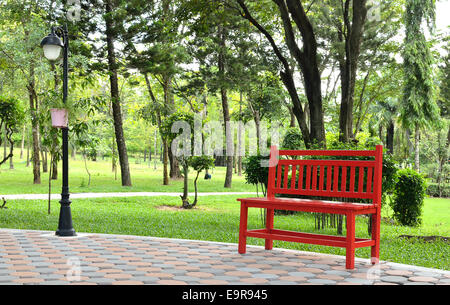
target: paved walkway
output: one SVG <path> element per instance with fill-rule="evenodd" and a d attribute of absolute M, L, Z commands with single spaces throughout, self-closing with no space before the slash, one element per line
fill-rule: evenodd
<path fill-rule="evenodd" d="M 183 193 L 171 192 L 116 192 L 114 193 L 71 193 L 69 197 L 74 199 L 79 198 L 96 198 L 119 197 L 144 197 L 167 196 L 178 196 Z M 30 200 L 44 200 L 48 199 L 48 194 L 23 194 L 1 195 L 0 193 L 0 198 L 4 198 L 7 200 L 21 199 Z M 202 193 L 198 193 L 198 196 L 207 196 L 230 195 L 257 195 L 253 192 L 204 192 Z M 61 198 L 61 194 L 51 194 L 51 200 L 57 200 Z M 189 196 L 194 196 L 194 193 L 189 193 Z"/>
<path fill-rule="evenodd" d="M 55 237 L 54 232 L 23 230 L 0 229 L 0 284 L 168 284 L 215 284 L 219 285 L 236 284 L 242 285 L 255 284 L 369 284 L 403 284 L 407 285 L 422 284 L 439 284 L 450 285 L 450 272 L 446 271 L 382 262 L 374 267 L 365 259 L 356 259 L 354 270 L 345 270 L 345 257 L 297 251 L 276 249 L 268 252 L 261 247 L 248 246 L 248 253 L 244 255 L 237 254 L 237 244 L 133 236 L 78 233 L 78 237 Z"/>

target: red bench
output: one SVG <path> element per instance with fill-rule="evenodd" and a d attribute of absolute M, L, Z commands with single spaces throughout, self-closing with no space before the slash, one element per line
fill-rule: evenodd
<path fill-rule="evenodd" d="M 278 150 L 276 146 L 271 147 L 270 155 L 267 197 L 236 199 L 241 201 L 239 240 L 238 252 L 242 254 L 246 253 L 246 237 L 265 238 L 265 249 L 271 250 L 273 246 L 273 240 L 289 241 L 346 248 L 346 269 L 353 269 L 355 249 L 361 247 L 371 247 L 372 264 L 377 263 L 379 258 L 380 232 L 381 191 L 382 181 L 382 146 L 378 145 L 374 151 L 315 150 Z M 274 209 L 297 211 L 338 214 L 346 216 L 346 236 L 334 236 L 296 232 L 274 229 Z M 355 238 L 355 216 L 359 214 L 372 214 L 372 239 Z M 247 230 L 248 207 L 266 208 L 266 229 Z M 371 203 L 343 202 L 308 199 L 274 197 L 278 194 L 304 195 L 318 197 L 353 198 L 349 201 L 356 199 L 370 199 Z M 323 160 L 301 159 L 305 156 L 332 156 L 373 157 L 373 160 Z M 279 156 L 295 156 L 294 159 L 280 159 Z"/>

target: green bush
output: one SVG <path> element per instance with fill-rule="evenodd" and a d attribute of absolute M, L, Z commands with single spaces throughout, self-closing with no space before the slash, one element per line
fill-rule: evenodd
<path fill-rule="evenodd" d="M 261 166 L 261 162 L 269 160 L 269 156 L 255 155 L 257 156 L 250 156 L 244 159 L 243 162 L 244 171 L 245 179 L 248 184 L 252 184 L 257 186 L 260 185 L 263 190 L 264 196 L 266 193 L 268 182 L 268 175 L 269 167 L 265 167 Z"/>
<path fill-rule="evenodd" d="M 396 183 L 394 188 L 393 197 L 391 204 L 394 214 L 394 218 L 399 221 L 400 224 L 408 226 L 419 226 L 422 220 L 421 217 L 423 204 L 426 193 L 426 183 L 425 179 L 422 175 L 411 169 L 402 169 L 397 172 L 396 179 Z"/>
<path fill-rule="evenodd" d="M 448 184 L 442 183 L 441 188 L 441 194 L 439 191 L 439 187 L 437 183 L 430 183 L 427 188 L 427 195 L 431 196 L 432 197 L 436 197 L 449 198 L 450 196 L 450 185 Z"/>

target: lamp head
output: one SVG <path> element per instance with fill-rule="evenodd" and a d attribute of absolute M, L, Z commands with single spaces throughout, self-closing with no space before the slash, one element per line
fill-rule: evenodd
<path fill-rule="evenodd" d="M 61 53 L 61 51 L 64 46 L 63 42 L 61 40 L 56 34 L 54 29 L 53 27 L 51 33 L 42 40 L 40 44 L 44 51 L 44 56 L 50 61 L 56 61 L 59 57 Z"/>

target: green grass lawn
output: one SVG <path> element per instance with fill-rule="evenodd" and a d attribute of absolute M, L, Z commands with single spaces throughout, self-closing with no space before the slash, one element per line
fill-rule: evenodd
<path fill-rule="evenodd" d="M 91 177 L 91 185 L 88 187 L 88 175 L 86 172 L 84 162 L 79 155 L 76 160 L 69 159 L 69 181 L 71 193 L 100 192 L 178 192 L 182 193 L 183 184 L 183 180 L 171 180 L 169 185 L 166 186 L 162 185 L 162 165 L 158 160 L 156 169 L 155 171 L 153 160 L 150 165 L 149 162 L 137 164 L 135 158 L 130 158 L 130 167 L 132 183 L 132 187 L 125 187 L 121 186 L 120 167 L 117 171 L 117 180 L 113 171 L 112 172 L 111 160 L 88 161 L 87 164 Z M 41 173 L 41 185 L 33 185 L 33 180 L 32 167 L 26 167 L 26 161 L 18 159 L 14 163 L 15 170 L 9 170 L 9 164 L 7 161 L 0 169 L 0 194 L 27 194 L 48 193 L 48 181 L 49 177 L 48 173 Z M 246 184 L 243 176 L 233 175 L 232 188 L 225 189 L 223 186 L 225 179 L 225 167 L 217 167 L 212 170 L 212 180 L 203 180 L 204 171 L 198 180 L 198 186 L 199 192 L 255 192 L 254 186 Z M 59 179 L 52 182 L 52 193 L 61 193 L 61 164 L 59 164 Z M 195 172 L 191 170 L 190 175 L 190 192 L 194 192 L 193 181 Z M 17 157 L 20 154 L 16 152 Z"/>
<path fill-rule="evenodd" d="M 143 197 L 96 199 L 76 199 L 72 204 L 72 210 L 74 227 L 77 232 L 87 232 L 137 235 L 238 243 L 239 205 L 235 198 L 243 196 L 209 196 L 200 198 L 198 208 L 192 210 L 166 209 L 157 208 L 165 205 L 180 206 L 180 199 L 175 197 Z M 404 234 L 413 235 L 435 235 L 450 236 L 449 210 L 450 199 L 426 199 L 424 207 L 424 220 L 421 228 L 410 228 L 383 222 L 381 228 L 381 260 L 428 267 L 450 270 L 450 245 L 441 241 L 432 243 L 404 239 L 397 236 Z M 52 213 L 47 215 L 47 202 L 43 200 L 9 200 L 7 209 L 0 210 L 0 227 L 7 228 L 45 230 L 55 231 L 58 223 L 59 205 L 56 201 L 52 201 Z M 298 214 L 294 215 L 280 215 L 275 217 L 275 226 L 282 229 L 314 232 L 314 220 L 312 214 Z M 273 246 L 277 247 L 334 254 L 345 255 L 345 249 L 338 248 L 276 241 Z M 261 209 L 249 209 L 249 229 L 261 227 Z M 358 217 L 356 231 L 357 237 L 368 237 L 367 228 L 367 218 Z M 361 248 L 356 251 L 356 257 L 369 258 L 371 248 Z M 249 238 L 248 244 L 263 245 L 264 241 L 260 239 Z M 326 229 L 319 233 L 334 234 L 336 229 Z"/>

